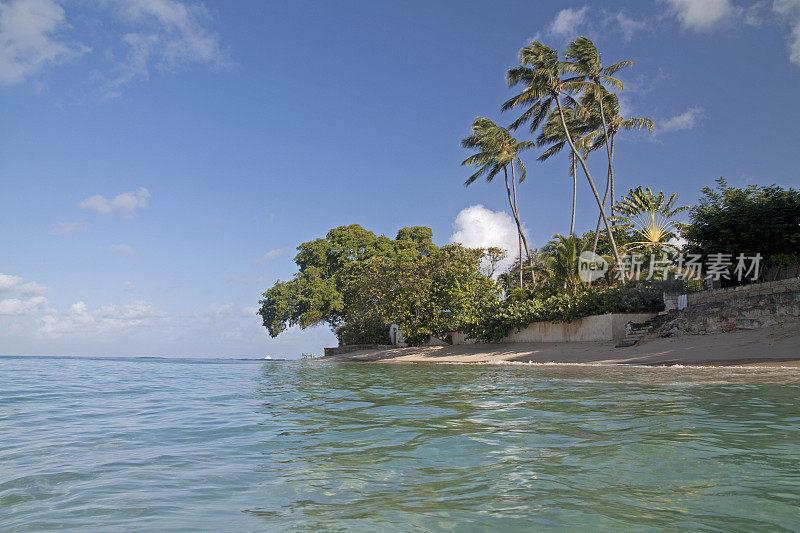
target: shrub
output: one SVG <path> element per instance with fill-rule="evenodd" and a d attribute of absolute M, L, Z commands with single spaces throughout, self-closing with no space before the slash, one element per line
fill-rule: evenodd
<path fill-rule="evenodd" d="M 625 312 L 656 312 L 664 310 L 663 293 L 657 283 L 644 283 L 630 286 L 619 286 L 603 289 L 582 288 L 575 293 L 563 292 L 544 299 L 533 298 L 526 300 L 507 300 L 503 302 L 495 302 L 479 310 L 472 319 L 464 325 L 463 332 L 471 338 L 487 342 L 498 342 L 513 330 L 520 330 L 532 323 L 546 321 L 570 323 L 586 316 Z"/>

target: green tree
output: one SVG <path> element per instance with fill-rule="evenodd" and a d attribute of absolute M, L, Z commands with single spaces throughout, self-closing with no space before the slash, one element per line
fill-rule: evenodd
<path fill-rule="evenodd" d="M 578 258 L 582 249 L 580 240 L 573 235 L 567 236 L 556 234 L 546 247 L 547 250 L 544 255 L 544 262 L 555 284 L 564 289 L 574 293 L 582 285 L 578 271 Z"/>
<path fill-rule="evenodd" d="M 794 265 L 800 262 L 800 191 L 791 188 L 786 189 L 776 186 L 749 186 L 745 188 L 729 187 L 724 178 L 718 178 L 716 188 L 706 187 L 702 188 L 703 198 L 692 210 L 690 216 L 691 223 L 681 228 L 681 235 L 688 240 L 688 251 L 701 254 L 705 259 L 711 254 L 731 254 L 734 259 L 741 253 L 751 257 L 758 253 L 764 258 L 762 266 L 771 267 Z"/>
<path fill-rule="evenodd" d="M 520 51 L 521 66 L 509 69 L 507 77 L 509 86 L 524 85 L 523 91 L 503 104 L 502 110 L 509 110 L 518 106 L 524 106 L 528 108 L 511 126 L 512 130 L 529 121 L 531 132 L 534 133 L 554 104 L 558 112 L 567 142 L 580 165 L 594 195 L 610 240 L 615 261 L 619 264 L 620 260 L 610 223 L 596 187 L 583 156 L 575 144 L 567 123 L 561 99 L 562 95 L 569 106 L 578 105 L 569 93 L 576 93 L 584 86 L 581 75 L 563 79 L 562 76 L 575 70 L 568 62 L 559 61 L 557 51 L 535 40 Z"/>
<path fill-rule="evenodd" d="M 463 161 L 461 165 L 477 166 L 478 170 L 466 180 L 465 185 L 469 186 L 481 176 L 485 176 L 486 182 L 491 182 L 499 172 L 503 171 L 509 204 L 517 227 L 519 244 L 519 255 L 522 259 L 523 244 L 527 256 L 530 260 L 530 250 L 522 228 L 518 210 L 517 200 L 515 166 L 519 172 L 519 183 L 525 182 L 526 174 L 526 169 L 519 155 L 523 151 L 533 148 L 535 143 L 528 141 L 518 142 L 506 129 L 496 125 L 493 121 L 484 117 L 477 117 L 472 126 L 472 134 L 461 142 L 462 147 L 476 149 L 479 151 Z M 511 187 L 509 187 L 508 168 L 510 167 L 512 176 Z M 523 283 L 521 268 L 519 282 L 521 288 Z"/>
<path fill-rule="evenodd" d="M 336 333 L 342 343 L 382 343 L 387 341 L 389 323 L 398 323 L 410 343 L 422 343 L 431 335 L 443 336 L 446 332 L 458 330 L 462 322 L 473 315 L 475 306 L 498 298 L 498 286 L 480 271 L 487 251 L 454 245 L 439 247 L 432 243 L 432 231 L 425 227 L 401 228 L 394 240 L 370 232 L 355 224 L 332 229 L 324 238 L 300 244 L 295 261 L 300 269 L 291 281 L 277 283 L 262 295 L 259 312 L 270 335 L 275 337 L 288 327 L 297 325 L 303 328 L 326 322 Z"/>

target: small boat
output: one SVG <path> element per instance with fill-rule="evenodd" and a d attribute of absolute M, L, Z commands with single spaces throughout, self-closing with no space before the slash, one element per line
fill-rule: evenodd
<path fill-rule="evenodd" d="M 268 360 L 272 360 L 272 357 L 269 355 L 268 355 L 263 359 Z"/>

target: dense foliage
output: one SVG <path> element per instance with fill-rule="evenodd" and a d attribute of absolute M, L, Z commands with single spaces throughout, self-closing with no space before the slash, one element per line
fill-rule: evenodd
<path fill-rule="evenodd" d="M 587 316 L 611 313 L 663 311 L 664 305 L 661 288 L 655 284 L 643 284 L 634 286 L 617 286 L 601 288 L 584 286 L 575 292 L 561 292 L 546 298 L 510 299 L 495 302 L 475 313 L 476 320 L 464 325 L 464 331 L 469 337 L 488 342 L 498 342 L 513 330 L 519 330 L 536 321 L 572 322 Z"/>
<path fill-rule="evenodd" d="M 725 180 L 720 177 L 715 188 L 706 187 L 702 189 L 703 198 L 691 211 L 691 223 L 683 229 L 682 234 L 688 241 L 688 251 L 702 255 L 705 259 L 711 254 L 732 254 L 734 258 L 739 254 L 750 256 L 760 253 L 763 258 L 764 266 L 791 265 L 800 262 L 800 191 L 772 186 L 749 186 L 743 189 L 728 186 Z"/>
<path fill-rule="evenodd" d="M 302 328 L 322 323 L 332 326 L 342 344 L 389 343 L 388 328 L 391 323 L 399 324 L 408 344 L 419 345 L 433 336 L 443 338 L 450 332 L 461 331 L 476 339 L 496 342 L 514 328 L 522 328 L 534 321 L 572 321 L 589 315 L 616 312 L 661 310 L 661 291 L 651 286 L 625 288 L 610 286 L 610 279 L 587 288 L 575 279 L 574 253 L 588 245 L 594 236 L 590 233 L 582 238 L 560 238 L 546 247 L 540 263 L 542 281 L 534 292 L 522 292 L 516 287 L 502 295 L 502 284 L 490 277 L 496 262 L 503 254 L 497 249 L 469 249 L 455 243 L 440 247 L 432 243 L 431 229 L 423 227 L 402 228 L 394 240 L 374 234 L 357 225 L 333 228 L 325 237 L 301 244 L 294 261 L 300 269 L 292 280 L 278 283 L 264 293 L 259 312 L 270 335 L 274 337 L 290 326 L 298 325 Z"/>
<path fill-rule="evenodd" d="M 374 234 L 357 225 L 332 228 L 324 238 L 300 244 L 295 261 L 300 270 L 291 281 L 277 283 L 264 293 L 259 312 L 271 336 L 276 336 L 290 326 L 297 325 L 303 328 L 325 322 L 332 327 L 343 344 L 387 343 L 389 323 L 398 323 L 410 344 L 420 344 L 433 335 L 459 330 L 468 310 L 497 299 L 499 290 L 494 281 L 482 273 L 483 250 L 468 249 L 456 244 L 439 247 L 431 242 L 432 231 L 425 227 L 402 228 L 394 240 Z"/>

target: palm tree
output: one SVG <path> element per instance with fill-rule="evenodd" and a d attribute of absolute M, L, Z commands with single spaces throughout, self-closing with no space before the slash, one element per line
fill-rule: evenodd
<path fill-rule="evenodd" d="M 567 237 L 556 233 L 545 248 L 548 250 L 544 257 L 543 262 L 553 280 L 565 289 L 571 289 L 573 293 L 579 287 L 581 283 L 578 270 L 578 258 L 581 250 L 580 247 L 581 241 L 573 235 Z"/>
<path fill-rule="evenodd" d="M 619 115 L 620 108 L 618 96 L 603 89 L 602 90 L 585 94 L 581 101 L 582 111 L 586 114 L 598 117 L 601 104 L 603 108 L 606 121 L 606 129 L 602 131 L 598 128 L 590 135 L 595 139 L 592 150 L 606 145 L 609 157 L 607 186 L 602 202 L 605 206 L 610 192 L 610 208 L 612 218 L 615 213 L 615 182 L 613 168 L 615 149 L 615 136 L 622 130 L 637 130 L 646 129 L 652 132 L 654 128 L 654 123 L 650 118 L 637 117 L 625 118 Z M 593 251 L 596 251 L 601 221 L 598 216 Z M 598 93 L 602 94 L 602 98 L 598 98 Z"/>
<path fill-rule="evenodd" d="M 640 186 L 635 189 L 630 189 L 627 196 L 623 197 L 617 204 L 616 209 L 620 215 L 614 217 L 616 222 L 622 222 L 622 228 L 628 230 L 632 229 L 642 240 L 632 242 L 627 245 L 628 250 L 643 248 L 653 251 L 666 248 L 677 250 L 677 246 L 669 242 L 677 236 L 677 232 L 682 224 L 672 218 L 679 213 L 689 210 L 688 206 L 675 207 L 678 196 L 675 192 L 666 199 L 663 190 L 654 195 L 649 187 L 644 189 Z"/>
<path fill-rule="evenodd" d="M 560 152 L 567 143 L 565 134 L 558 113 L 551 112 L 543 126 L 541 132 L 536 141 L 539 146 L 550 145 L 537 159 L 542 162 Z M 591 134 L 594 130 L 593 126 L 576 118 L 574 108 L 565 107 L 564 112 L 569 130 L 573 137 L 574 144 L 579 148 L 586 158 L 592 147 Z M 570 230 L 570 236 L 574 235 L 576 209 L 577 185 L 577 167 L 578 163 L 574 153 L 570 153 L 569 176 L 573 181 L 572 202 L 572 212 Z"/>
<path fill-rule="evenodd" d="M 557 108 L 564 132 L 573 154 L 580 164 L 594 195 L 609 236 L 615 261 L 620 264 L 619 255 L 612 231 L 597 189 L 583 157 L 576 146 L 567 124 L 561 98 L 563 94 L 567 105 L 578 105 L 568 92 L 577 92 L 584 84 L 581 76 L 563 79 L 561 75 L 575 69 L 567 62 L 560 62 L 556 51 L 535 40 L 520 51 L 521 66 L 509 69 L 507 77 L 510 86 L 525 84 L 524 90 L 504 103 L 502 107 L 503 112 L 518 106 L 528 106 L 527 110 L 510 126 L 512 130 L 530 121 L 531 132 L 535 132 L 554 104 Z"/>
<path fill-rule="evenodd" d="M 519 183 L 525 182 L 526 174 L 526 169 L 518 154 L 534 147 L 534 143 L 530 141 L 523 141 L 519 142 L 510 134 L 508 130 L 497 125 L 489 119 L 484 117 L 477 117 L 472 126 L 472 135 L 462 140 L 461 145 L 465 148 L 476 148 L 479 152 L 462 161 L 462 165 L 476 165 L 479 169 L 466 180 L 465 185 L 468 186 L 481 176 L 485 175 L 487 182 L 491 182 L 496 175 L 503 170 L 509 203 L 514 217 L 518 233 L 520 264 L 522 260 L 522 252 L 523 246 L 531 264 L 532 280 L 535 284 L 535 277 L 532 259 L 526 238 L 522 229 L 517 207 L 516 178 L 515 168 L 519 170 Z M 510 166 L 512 175 L 511 186 L 509 186 L 508 170 Z M 522 268 L 520 268 L 520 287 L 522 287 Z"/>
<path fill-rule="evenodd" d="M 619 90 L 623 88 L 623 83 L 611 75 L 624 68 L 633 65 L 632 61 L 622 61 L 603 68 L 600 54 L 591 40 L 584 35 L 572 41 L 565 52 L 565 56 L 568 60 L 567 70 L 585 79 L 583 86 L 584 94 L 594 96 L 594 101 L 599 103 L 599 109 L 600 119 L 605 141 L 609 163 L 609 167 L 606 193 L 603 202 L 605 206 L 610 186 L 613 163 L 609 140 L 608 123 L 605 111 L 604 96 L 607 92 L 603 84 L 608 84 Z"/>

